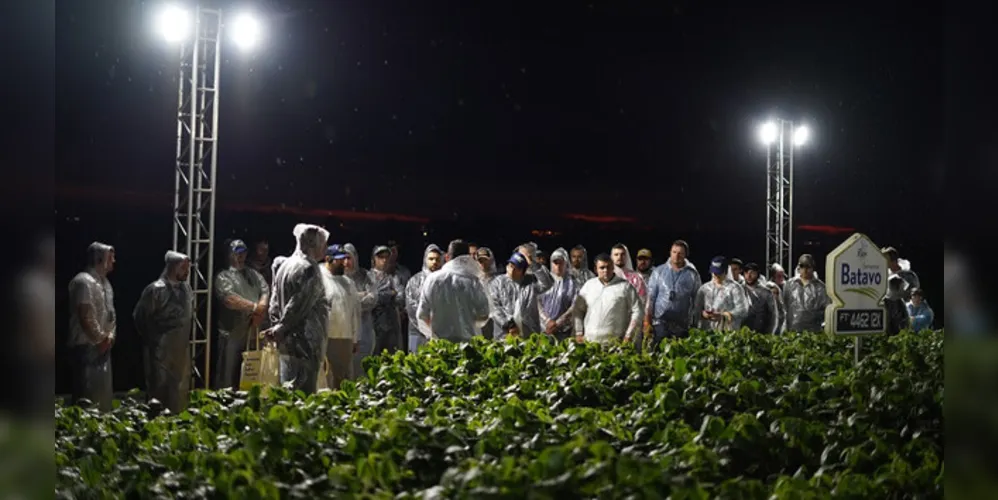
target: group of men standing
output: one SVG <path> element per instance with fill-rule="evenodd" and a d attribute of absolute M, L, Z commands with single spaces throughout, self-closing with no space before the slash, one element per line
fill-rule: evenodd
<path fill-rule="evenodd" d="M 520 244 L 505 262 L 505 273 L 499 273 L 492 249 L 455 239 L 444 249 L 432 244 L 424 249 L 421 270 L 414 275 L 398 262 L 398 247 L 392 243 L 372 249 L 370 271 L 360 266 L 358 252 L 352 243 L 328 245 L 329 232 L 319 226 L 299 223 L 293 231 L 298 246 L 290 256 L 270 259 L 267 243 L 258 243 L 253 253 L 241 239 L 228 244 L 228 266 L 214 280 L 214 293 L 220 303 L 215 388 L 238 387 L 242 354 L 263 339 L 275 343 L 280 354 L 280 381 L 304 392 L 315 392 L 320 376 L 331 389 L 363 374 L 363 358 L 384 351 L 417 350 L 431 338 L 463 343 L 478 335 L 494 340 L 543 332 L 560 341 L 573 338 L 578 342 L 633 342 L 640 350 L 646 343 L 654 350 L 665 338 L 686 336 L 691 328 L 719 331 L 748 327 L 757 332 L 820 331 L 829 299 L 810 255 L 801 256 L 793 279 L 777 265 L 770 267 L 771 279 L 766 279 L 758 265 L 716 256 L 709 264 L 710 279 L 705 283 L 689 258 L 689 245 L 681 239 L 671 243 L 667 262 L 654 267 L 650 249 L 640 249 L 635 268 L 626 245 L 618 244 L 594 258 L 590 269 L 586 247 L 559 248 L 547 255 L 533 243 Z M 193 296 L 188 280 L 191 263 L 186 255 L 169 250 L 161 276 L 144 289 L 132 315 L 142 341 L 148 393 L 176 413 L 186 407 L 191 359 L 189 349 Z M 114 247 L 95 241 L 87 250 L 88 267 L 71 281 L 71 342 L 74 364 L 74 399 L 88 398 L 108 410 L 112 404 L 110 350 L 115 341 L 117 324 L 112 287 L 107 277 L 115 265 Z M 917 275 L 899 265 L 896 249 L 883 249 L 891 263 L 891 290 L 885 298 L 890 312 L 891 334 L 908 326 L 904 303 L 919 293 Z"/>

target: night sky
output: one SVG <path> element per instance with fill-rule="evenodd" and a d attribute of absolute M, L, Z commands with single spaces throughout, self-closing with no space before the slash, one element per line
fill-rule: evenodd
<path fill-rule="evenodd" d="M 928 222 L 903 216 L 912 202 L 932 196 L 942 177 L 942 30 L 930 8 L 807 6 L 801 4 L 673 2 L 419 2 L 291 0 L 249 4 L 266 17 L 267 38 L 257 53 L 240 53 L 227 39 L 223 48 L 219 166 L 219 203 L 404 213 L 428 217 L 497 215 L 515 219 L 539 212 L 624 216 L 670 231 L 756 227 L 760 240 L 764 229 L 765 153 L 757 139 L 756 126 L 771 115 L 805 122 L 814 140 L 797 155 L 795 219 L 798 224 L 849 226 L 873 232 L 891 225 L 891 234 L 918 234 Z M 149 33 L 157 2 L 90 0 L 62 3 L 56 11 L 56 153 L 57 205 L 65 212 L 81 201 L 110 203 L 123 194 L 168 203 L 173 189 L 177 50 Z"/>

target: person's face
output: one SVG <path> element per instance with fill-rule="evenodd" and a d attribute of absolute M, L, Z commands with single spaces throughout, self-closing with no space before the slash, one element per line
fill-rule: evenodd
<path fill-rule="evenodd" d="M 614 275 L 614 264 L 611 262 L 602 261 L 598 261 L 595 266 L 598 277 L 600 281 L 604 283 L 608 283 L 612 279 Z"/>
<path fill-rule="evenodd" d="M 576 269 L 581 269 L 584 265 L 583 259 L 584 255 L 582 250 L 574 249 L 570 251 L 571 266 Z"/>
<path fill-rule="evenodd" d="M 115 252 L 111 251 L 106 253 L 104 259 L 103 264 L 105 271 L 105 275 L 113 271 L 116 261 Z"/>
<path fill-rule="evenodd" d="M 754 270 L 749 270 L 745 272 L 745 278 L 746 282 L 750 285 L 754 285 L 758 280 L 759 276 L 759 272 Z"/>
<path fill-rule="evenodd" d="M 813 278 L 813 269 L 809 266 L 799 266 L 800 273 L 802 278 L 806 280 L 809 280 Z"/>
<path fill-rule="evenodd" d="M 551 273 L 557 276 L 564 276 L 567 268 L 567 264 L 565 260 L 561 258 L 551 261 Z"/>
<path fill-rule="evenodd" d="M 475 245 L 469 245 L 469 254 L 472 255 L 477 255 L 478 247 Z"/>
<path fill-rule="evenodd" d="M 670 261 L 675 267 L 680 267 L 685 265 L 686 257 L 686 251 L 684 247 L 680 245 L 673 245 L 670 250 Z"/>
<path fill-rule="evenodd" d="M 429 252 L 426 258 L 426 265 L 431 272 L 438 270 L 442 265 L 442 260 L 440 252 Z"/>
<path fill-rule="evenodd" d="M 485 256 L 481 256 L 477 260 L 483 272 L 488 272 L 491 266 L 491 259 Z"/>
<path fill-rule="evenodd" d="M 785 273 L 782 271 L 777 271 L 774 275 L 774 281 L 777 283 L 783 283 L 785 279 Z"/>
<path fill-rule="evenodd" d="M 374 261 L 375 268 L 379 270 L 384 270 L 390 257 L 390 252 L 383 252 L 376 255 Z"/>
<path fill-rule="evenodd" d="M 651 258 L 646 256 L 639 256 L 637 259 L 637 269 L 640 271 L 644 271 L 648 270 L 651 266 Z"/>
<path fill-rule="evenodd" d="M 330 271 L 333 275 L 342 275 L 345 271 L 345 267 L 347 259 L 343 258 L 344 259 L 331 259 L 328 263 Z"/>
<path fill-rule="evenodd" d="M 917 306 L 921 304 L 922 302 L 922 296 L 917 294 L 911 296 L 911 301 L 913 305 Z"/>
<path fill-rule="evenodd" d="M 242 252 L 234 252 L 232 259 L 232 265 L 235 269 L 240 270 L 244 268 L 246 260 L 246 252 L 244 251 Z"/>
<path fill-rule="evenodd" d="M 349 270 L 353 270 L 355 266 L 355 264 L 354 260 L 351 255 L 347 254 L 349 255 L 344 259 L 344 265 L 345 269 Z"/>
<path fill-rule="evenodd" d="M 174 280 L 180 282 L 187 281 L 189 277 L 191 264 L 189 260 L 185 260 L 176 267 L 174 274 Z"/>
<path fill-rule="evenodd" d="M 614 248 L 611 253 L 611 257 L 613 264 L 619 267 L 623 267 L 625 263 L 625 250 L 618 248 Z"/>
<path fill-rule="evenodd" d="M 524 276 L 524 270 L 517 267 L 511 263 L 507 263 L 507 274 L 511 279 L 515 281 L 519 281 Z"/>
<path fill-rule="evenodd" d="M 741 276 L 742 272 L 741 266 L 737 264 L 733 264 L 728 267 L 730 268 L 733 278 L 737 279 Z"/>
<path fill-rule="evenodd" d="M 397 245 L 394 245 L 390 247 L 390 256 L 393 260 L 397 260 L 397 259 L 399 255 L 399 250 Z"/>
<path fill-rule="evenodd" d="M 269 254 L 269 244 L 265 242 L 261 242 L 256 245 L 254 250 L 255 256 L 257 260 L 264 261 L 268 258 Z"/>

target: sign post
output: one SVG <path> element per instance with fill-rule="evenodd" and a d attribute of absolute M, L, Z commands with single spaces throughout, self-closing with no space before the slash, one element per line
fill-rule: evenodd
<path fill-rule="evenodd" d="M 887 312 L 882 301 L 887 291 L 889 270 L 887 258 L 881 254 L 878 247 L 865 234 L 855 233 L 828 254 L 826 260 L 827 292 L 832 301 L 825 311 L 825 329 L 828 334 L 854 336 L 855 361 L 859 363 L 862 337 L 866 335 L 882 334 L 886 332 Z"/>

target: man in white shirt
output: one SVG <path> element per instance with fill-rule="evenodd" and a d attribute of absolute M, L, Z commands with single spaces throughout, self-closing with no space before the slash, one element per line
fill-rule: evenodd
<path fill-rule="evenodd" d="M 597 277 L 589 280 L 583 285 L 573 308 L 575 312 L 575 320 L 576 340 L 581 343 L 586 341 L 604 344 L 621 339 L 625 342 L 631 342 L 638 333 L 642 325 L 643 311 L 643 304 L 635 287 L 615 273 L 615 267 L 609 255 L 604 253 L 596 257 L 595 262 Z"/>
<path fill-rule="evenodd" d="M 330 305 L 325 359 L 328 366 L 326 384 L 332 390 L 338 389 L 342 381 L 351 378 L 353 354 L 358 351 L 358 336 L 361 326 L 361 312 L 360 295 L 351 279 L 345 276 L 345 263 L 349 255 L 339 243 L 328 247 L 322 272 Z"/>

